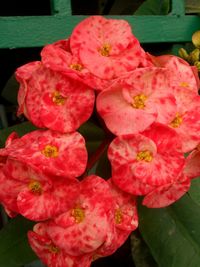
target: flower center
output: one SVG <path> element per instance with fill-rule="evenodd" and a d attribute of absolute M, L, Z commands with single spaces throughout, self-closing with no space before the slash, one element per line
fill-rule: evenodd
<path fill-rule="evenodd" d="M 178 128 L 182 123 L 183 120 L 181 116 L 177 113 L 175 118 L 174 118 L 170 124 L 170 126 L 174 128 Z"/>
<path fill-rule="evenodd" d="M 76 223 L 80 223 L 84 220 L 85 216 L 84 210 L 82 208 L 78 207 L 77 207 L 73 209 L 72 208 L 71 214 L 74 218 Z"/>
<path fill-rule="evenodd" d="M 44 156 L 50 158 L 54 158 L 58 156 L 58 148 L 56 146 L 50 145 L 46 145 L 42 151 L 41 152 Z"/>
<path fill-rule="evenodd" d="M 42 187 L 39 181 L 31 181 L 28 185 L 28 187 L 32 193 L 36 194 L 37 195 L 41 195 L 42 193 Z"/>
<path fill-rule="evenodd" d="M 105 44 L 107 43 L 103 44 L 103 45 L 99 50 L 99 51 L 102 56 L 108 57 L 110 54 L 111 49 L 111 45 L 109 44 Z"/>
<path fill-rule="evenodd" d="M 181 82 L 179 85 L 179 86 L 184 87 L 189 87 L 189 83 L 187 82 Z"/>
<path fill-rule="evenodd" d="M 75 64 L 71 64 L 70 67 L 72 69 L 77 71 L 81 71 L 83 68 L 83 66 L 82 65 L 78 63 L 73 63 Z"/>
<path fill-rule="evenodd" d="M 123 215 L 121 209 L 119 208 L 115 210 L 115 216 L 114 214 L 115 219 L 115 223 L 118 224 L 120 224 L 121 223 L 123 219 Z"/>
<path fill-rule="evenodd" d="M 53 253 L 51 254 L 56 254 L 60 252 L 60 249 L 56 246 L 54 244 L 50 244 L 49 246 L 48 244 L 48 248 L 49 252 Z"/>
<path fill-rule="evenodd" d="M 136 159 L 138 161 L 142 161 L 151 162 L 153 158 L 153 157 L 150 151 L 146 150 L 147 151 L 141 151 L 137 154 Z"/>
<path fill-rule="evenodd" d="M 132 106 L 137 109 L 144 109 L 145 105 L 145 101 L 147 100 L 147 96 L 143 95 L 145 94 L 140 94 L 138 95 L 137 95 L 133 97 L 133 101 Z"/>
<path fill-rule="evenodd" d="M 55 103 L 57 105 L 64 105 L 65 101 L 66 101 L 66 97 L 64 97 L 57 91 L 55 91 L 52 96 L 52 100 L 54 104 Z"/>

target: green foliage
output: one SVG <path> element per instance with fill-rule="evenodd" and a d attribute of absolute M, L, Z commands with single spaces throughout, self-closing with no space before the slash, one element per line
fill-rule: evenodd
<path fill-rule="evenodd" d="M 134 261 L 135 267 L 158 267 L 157 263 L 156 263 L 151 254 L 149 248 L 142 238 L 140 233 L 137 229 L 136 231 L 132 232 L 131 237 L 131 241 L 132 257 Z"/>
<path fill-rule="evenodd" d="M 141 4 L 139 8 L 135 11 L 134 15 L 167 15 L 169 13 L 170 9 L 170 0 L 147 0 L 142 4 Z"/>
<path fill-rule="evenodd" d="M 29 122 L 23 122 L 25 123 L 21 123 L 11 127 L 6 128 L 2 130 L 0 130 L 0 147 L 4 147 L 5 142 L 8 136 L 13 132 L 17 132 L 19 136 L 21 136 L 27 133 L 36 129 L 38 129 Z"/>
<path fill-rule="evenodd" d="M 200 177 L 197 177 L 199 178 L 193 180 L 192 183 L 192 185 L 188 194 L 189 194 L 189 195 L 195 203 L 199 205 L 200 207 Z"/>
<path fill-rule="evenodd" d="M 105 134 L 102 128 L 101 128 L 94 123 L 90 121 L 89 121 L 85 123 L 77 130 L 84 136 L 86 143 L 86 145 L 89 157 L 94 153 L 103 141 L 105 138 Z"/>
<path fill-rule="evenodd" d="M 36 259 L 37 258 L 36 256 L 31 249 L 28 243 L 27 236 L 27 231 L 32 229 L 32 228 L 35 223 L 28 220 L 20 216 L 19 216 L 9 221 L 11 222 L 9 222 L 0 232 L 0 267 L 18 267 L 30 262 Z"/>
<path fill-rule="evenodd" d="M 198 0 L 185 0 L 186 13 L 200 13 L 200 1 Z"/>
<path fill-rule="evenodd" d="M 1 93 L 1 96 L 9 102 L 15 105 L 17 104 L 17 97 L 19 86 L 19 84 L 16 80 L 14 75 L 13 74 L 7 82 Z"/>
<path fill-rule="evenodd" d="M 139 209 L 139 215 L 140 221 L 139 228 L 142 235 L 147 244 L 148 245 L 153 256 L 160 267 L 179 267 L 177 266 L 186 267 L 195 267 L 200 266 L 200 206 L 187 194 L 170 207 L 161 209 L 151 209 L 141 206 Z"/>

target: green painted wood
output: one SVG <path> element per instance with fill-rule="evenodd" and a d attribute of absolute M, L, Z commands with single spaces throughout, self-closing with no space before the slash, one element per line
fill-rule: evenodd
<path fill-rule="evenodd" d="M 71 0 L 51 0 L 52 8 L 52 16 L 38 16 L 10 17 L 0 17 L 0 48 L 10 48 L 33 47 L 40 47 L 58 40 L 66 38 L 70 35 L 73 29 L 85 16 L 71 16 Z M 172 12 L 167 16 L 108 16 L 114 18 L 126 19 L 131 24 L 134 33 L 141 43 L 146 43 L 179 42 L 190 42 L 193 33 L 200 28 L 200 17 L 193 15 L 184 15 L 185 11 L 185 0 L 172 0 Z"/>
<path fill-rule="evenodd" d="M 183 15 L 181 16 L 185 15 L 185 0 L 172 0 L 172 8 L 171 15 L 176 15 L 180 16 Z"/>
<path fill-rule="evenodd" d="M 51 4 L 52 14 L 55 15 L 70 15 L 72 14 L 71 9 L 71 1 L 69 0 L 51 0 Z"/>
<path fill-rule="evenodd" d="M 22 17 L 0 17 L 0 48 L 37 47 L 39 47 L 57 40 L 68 37 L 71 33 L 75 25 L 85 18 L 85 16 L 65 16 L 60 16 Z M 143 43 L 175 42 L 190 42 L 193 33 L 200 28 L 200 16 L 178 16 L 172 15 L 170 16 L 111 16 L 114 18 L 126 19 L 133 27 L 133 31 L 137 38 Z"/>

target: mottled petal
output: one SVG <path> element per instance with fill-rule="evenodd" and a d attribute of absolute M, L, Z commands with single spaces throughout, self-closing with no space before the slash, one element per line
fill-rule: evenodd
<path fill-rule="evenodd" d="M 85 145 L 85 141 L 83 137 L 77 132 L 69 134 L 61 134 L 61 133 L 48 130 L 36 130 L 25 135 L 19 139 L 13 140 L 12 146 L 2 149 L 0 152 L 1 155 L 9 155 L 13 159 L 15 159 L 30 166 L 34 169 L 40 169 L 41 172 L 52 175 L 57 176 L 62 176 L 74 179 L 74 177 L 80 176 L 84 171 L 86 166 L 87 158 L 87 151 Z"/>
<path fill-rule="evenodd" d="M 168 184 L 158 187 L 144 197 L 142 204 L 150 208 L 162 208 L 170 205 L 176 201 L 180 198 L 189 190 L 190 186 L 190 179 L 185 176 L 182 175 L 177 181 L 171 184 Z"/>

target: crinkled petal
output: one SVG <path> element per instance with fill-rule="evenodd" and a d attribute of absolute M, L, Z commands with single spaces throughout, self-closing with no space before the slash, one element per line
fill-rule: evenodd
<path fill-rule="evenodd" d="M 168 206 L 176 201 L 180 198 L 189 190 L 190 186 L 190 179 L 187 177 L 182 175 L 177 181 L 171 184 L 167 184 L 159 187 L 154 190 L 145 196 L 143 200 L 142 204 L 150 208 L 162 208 Z"/>

